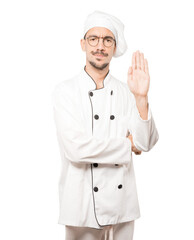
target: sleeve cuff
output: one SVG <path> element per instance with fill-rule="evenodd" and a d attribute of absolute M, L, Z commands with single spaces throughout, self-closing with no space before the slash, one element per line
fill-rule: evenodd
<path fill-rule="evenodd" d="M 150 105 L 148 102 L 148 119 L 146 120 L 142 119 L 139 112 L 137 107 L 135 103 L 135 113 L 137 118 L 143 122 L 147 122 L 151 120 L 151 114 L 152 116 L 151 112 Z"/>

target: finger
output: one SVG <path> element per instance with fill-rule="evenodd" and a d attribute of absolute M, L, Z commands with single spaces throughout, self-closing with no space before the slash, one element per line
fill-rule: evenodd
<path fill-rule="evenodd" d="M 136 53 L 136 69 L 140 69 L 140 58 L 139 49 Z"/>
<path fill-rule="evenodd" d="M 132 74 L 132 67 L 130 66 L 128 70 L 128 73 L 129 75 Z"/>
<path fill-rule="evenodd" d="M 129 67 L 128 74 L 128 78 L 127 82 L 132 81 L 132 67 Z"/>
<path fill-rule="evenodd" d="M 140 56 L 140 62 L 141 70 L 145 71 L 144 57 L 143 53 L 141 53 Z"/>
<path fill-rule="evenodd" d="M 147 59 L 144 60 L 145 68 L 145 73 L 149 74 L 148 65 Z"/>
<path fill-rule="evenodd" d="M 139 155 L 143 152 L 139 151 L 134 153 L 137 155 Z"/>
<path fill-rule="evenodd" d="M 136 65 L 135 55 L 135 51 L 132 56 L 132 68 L 135 69 Z"/>
<path fill-rule="evenodd" d="M 140 152 L 140 150 L 138 150 L 133 144 L 132 150 L 135 152 Z"/>

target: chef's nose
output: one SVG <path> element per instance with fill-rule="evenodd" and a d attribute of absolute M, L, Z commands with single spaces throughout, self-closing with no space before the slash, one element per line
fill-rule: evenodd
<path fill-rule="evenodd" d="M 103 38 L 100 38 L 97 46 L 98 49 L 105 49 L 105 47 L 103 43 Z"/>

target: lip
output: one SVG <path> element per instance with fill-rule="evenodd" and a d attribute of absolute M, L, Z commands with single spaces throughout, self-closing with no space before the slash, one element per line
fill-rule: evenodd
<path fill-rule="evenodd" d="M 106 57 L 104 55 L 96 54 L 95 56 L 99 57 L 100 58 Z"/>

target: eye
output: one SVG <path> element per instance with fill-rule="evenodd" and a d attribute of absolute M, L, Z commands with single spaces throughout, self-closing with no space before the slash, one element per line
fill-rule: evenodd
<path fill-rule="evenodd" d="M 113 40 L 110 38 L 106 38 L 104 39 L 108 42 L 112 42 Z"/>
<path fill-rule="evenodd" d="M 94 37 L 90 37 L 89 39 L 90 41 L 94 41 L 98 38 Z"/>

